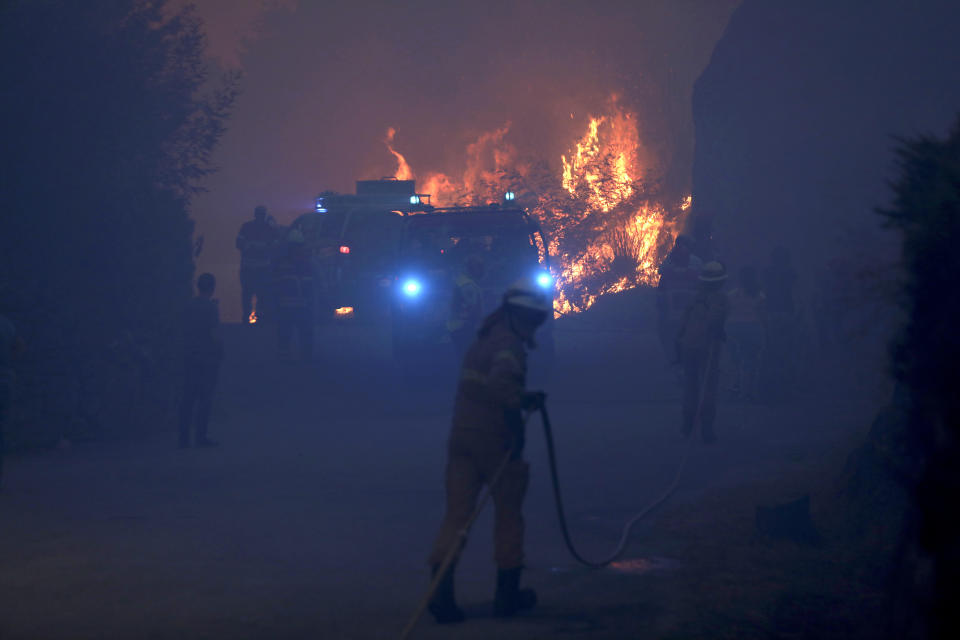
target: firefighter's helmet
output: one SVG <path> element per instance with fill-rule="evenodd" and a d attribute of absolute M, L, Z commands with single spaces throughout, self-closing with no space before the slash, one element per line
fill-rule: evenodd
<path fill-rule="evenodd" d="M 521 279 L 512 285 L 504 295 L 503 301 L 504 305 L 509 306 L 537 311 L 547 314 L 552 310 L 551 301 L 541 288 L 531 279 Z"/>
<path fill-rule="evenodd" d="M 723 264 L 717 261 L 712 261 L 703 266 L 698 280 L 705 282 L 720 282 L 727 279 L 727 273 Z"/>

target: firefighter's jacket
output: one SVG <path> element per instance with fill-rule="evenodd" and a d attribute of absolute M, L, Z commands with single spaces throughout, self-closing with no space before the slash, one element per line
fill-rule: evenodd
<path fill-rule="evenodd" d="M 447 330 L 452 333 L 464 330 L 472 330 L 479 324 L 482 314 L 482 291 L 479 285 L 467 275 L 462 274 L 455 280 L 451 302 L 450 316 L 447 322 Z"/>
<path fill-rule="evenodd" d="M 521 412 L 526 383 L 527 357 L 523 340 L 511 329 L 506 318 L 502 318 L 471 345 L 466 354 L 460 376 L 453 413 L 453 431 L 464 430 L 476 431 L 502 441 L 506 448 L 518 445 L 522 446 L 523 428 Z"/>
<path fill-rule="evenodd" d="M 288 256 L 276 263 L 273 274 L 273 290 L 277 306 L 282 309 L 296 309 L 309 307 L 313 297 L 313 283 L 312 270 L 309 260 L 305 258 Z"/>
<path fill-rule="evenodd" d="M 276 235 L 274 229 L 266 222 L 261 222 L 254 220 L 242 225 L 236 240 L 236 246 L 241 252 L 241 268 L 246 269 L 267 269 L 270 264 L 270 254 Z"/>

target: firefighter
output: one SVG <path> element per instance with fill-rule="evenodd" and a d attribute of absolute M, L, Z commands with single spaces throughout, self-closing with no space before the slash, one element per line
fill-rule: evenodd
<path fill-rule="evenodd" d="M 728 313 L 728 300 L 722 288 L 727 278 L 726 268 L 720 262 L 712 262 L 705 264 L 699 277 L 699 286 L 694 299 L 685 311 L 675 343 L 677 357 L 682 366 L 683 385 L 682 433 L 686 437 L 691 435 L 695 426 L 699 424 L 703 441 L 709 444 L 716 441 L 713 425 L 716 409 L 716 401 L 719 372 L 720 347 L 725 338 L 725 325 Z"/>
<path fill-rule="evenodd" d="M 482 318 L 483 292 L 478 282 L 484 277 L 485 267 L 482 257 L 474 254 L 467 257 L 464 263 L 464 269 L 455 280 L 451 298 L 450 316 L 447 322 L 447 326 L 455 352 L 458 365 L 461 361 L 476 333 Z"/>
<path fill-rule="evenodd" d="M 669 360 L 673 353 L 674 342 L 684 310 L 688 307 L 695 295 L 699 274 L 703 264 L 700 258 L 693 254 L 694 242 L 690 236 L 678 234 L 673 248 L 658 269 L 660 277 L 657 289 L 656 298 L 658 317 L 658 333 L 664 353 Z"/>
<path fill-rule="evenodd" d="M 276 238 L 276 227 L 269 223 L 266 206 L 260 205 L 254 209 L 254 219 L 243 224 L 236 239 L 236 246 L 241 252 L 241 268 L 240 272 L 243 322 L 248 322 L 253 311 L 253 298 L 256 297 L 258 315 L 263 316 L 265 292 L 268 284 L 270 269 L 270 254 Z"/>
<path fill-rule="evenodd" d="M 523 410 L 534 410 L 542 407 L 545 396 L 542 392 L 530 392 L 525 389 L 527 349 L 534 347 L 533 335 L 551 311 L 551 303 L 534 282 L 522 282 L 514 285 L 504 296 L 501 306 L 486 318 L 464 358 L 456 394 L 445 477 L 447 510 L 428 562 L 435 575 L 446 556 L 459 541 L 459 533 L 471 515 L 482 486 L 490 481 L 504 463 L 498 483 L 490 488 L 495 508 L 494 557 L 498 570 L 493 614 L 505 617 L 536 605 L 536 595 L 532 590 L 519 588 L 523 564 L 523 527 L 522 506 L 528 483 L 529 467 L 522 457 L 524 442 Z M 465 616 L 455 603 L 453 563 L 441 581 L 428 608 L 439 623 L 461 622 Z"/>
<path fill-rule="evenodd" d="M 205 273 L 199 276 L 197 282 L 198 295 L 191 300 L 186 312 L 184 327 L 185 365 L 183 395 L 180 408 L 179 433 L 179 448 L 190 447 L 191 426 L 195 423 L 195 446 L 200 447 L 212 447 L 218 444 L 209 439 L 207 434 L 210 411 L 223 353 L 223 347 L 219 332 L 219 313 L 217 301 L 213 298 L 216 282 L 213 274 Z"/>
<path fill-rule="evenodd" d="M 292 337 L 296 333 L 303 361 L 309 361 L 313 354 L 313 272 L 309 252 L 303 234 L 295 228 L 288 233 L 285 251 L 275 263 L 273 274 L 273 291 L 276 308 L 279 355 L 285 359 L 291 356 L 290 346 Z"/>

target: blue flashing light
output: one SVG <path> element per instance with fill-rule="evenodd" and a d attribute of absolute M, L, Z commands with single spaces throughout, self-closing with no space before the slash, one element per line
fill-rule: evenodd
<path fill-rule="evenodd" d="M 507 191 L 504 196 L 505 201 L 514 201 L 516 196 L 514 191 Z"/>
<path fill-rule="evenodd" d="M 422 291 L 422 285 L 418 280 L 410 278 L 404 281 L 401 288 L 402 291 L 407 297 L 412 298 L 418 297 Z"/>
<path fill-rule="evenodd" d="M 420 204 L 421 201 L 420 196 L 415 194 L 410 196 L 410 204 L 412 205 L 416 205 Z"/>
<path fill-rule="evenodd" d="M 315 203 L 315 211 L 318 213 L 325 213 L 328 211 L 325 205 L 325 197 L 317 197 Z"/>
<path fill-rule="evenodd" d="M 539 272 L 536 277 L 536 281 L 537 285 L 544 289 L 548 289 L 552 287 L 553 284 L 553 280 L 550 274 L 546 272 Z"/>

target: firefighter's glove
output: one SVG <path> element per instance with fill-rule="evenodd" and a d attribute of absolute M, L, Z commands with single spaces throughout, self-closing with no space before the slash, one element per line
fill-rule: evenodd
<path fill-rule="evenodd" d="M 535 391 L 531 392 L 525 392 L 522 399 L 522 408 L 527 411 L 536 411 L 542 409 L 545 404 L 546 394 L 541 391 Z"/>

